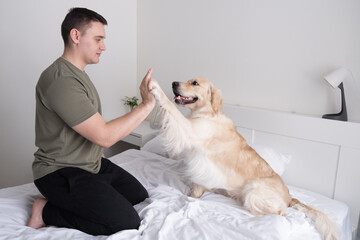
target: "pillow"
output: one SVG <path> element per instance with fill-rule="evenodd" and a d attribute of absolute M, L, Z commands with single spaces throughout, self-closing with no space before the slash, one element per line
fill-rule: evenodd
<path fill-rule="evenodd" d="M 271 148 L 257 144 L 248 144 L 267 162 L 276 173 L 280 176 L 284 173 L 286 165 L 291 161 L 291 156 L 282 154 Z"/>
<path fill-rule="evenodd" d="M 167 152 L 163 143 L 163 133 L 160 133 L 160 134 L 156 136 L 152 139 L 147 142 L 141 149 L 142 150 L 143 150 L 157 154 L 168 158 L 169 156 Z"/>
<path fill-rule="evenodd" d="M 286 166 L 291 160 L 291 156 L 282 154 L 271 148 L 257 144 L 249 144 L 271 167 L 276 173 L 280 176 L 284 173 Z M 141 149 L 150 152 L 154 153 L 167 158 L 169 157 L 168 153 L 167 153 L 162 140 L 163 136 L 162 132 L 154 138 L 147 142 Z"/>

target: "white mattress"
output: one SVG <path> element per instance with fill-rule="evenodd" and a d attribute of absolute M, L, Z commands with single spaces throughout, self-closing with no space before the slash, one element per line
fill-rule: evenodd
<path fill-rule="evenodd" d="M 151 240 L 160 239 L 184 240 L 189 239 L 268 239 L 301 240 L 306 239 L 321 240 L 320 236 L 309 219 L 304 214 L 293 209 L 289 208 L 287 217 L 272 215 L 256 218 L 232 200 L 221 195 L 213 193 L 206 193 L 199 199 L 188 197 L 189 188 L 181 178 L 177 161 L 160 156 L 146 151 L 129 150 L 111 158 L 111 160 L 130 172 L 146 187 L 149 193 L 149 198 L 135 206 L 142 220 L 139 230 L 125 230 L 109 236 L 91 236 L 76 230 L 56 227 L 47 227 L 36 230 L 25 226 L 30 216 L 33 201 L 41 195 L 32 183 L 0 190 L 0 239 L 29 239 L 33 240 L 40 239 L 147 239 Z M 297 198 L 303 202 L 319 209 L 330 215 L 332 220 L 338 225 L 341 239 L 351 240 L 351 232 L 348 206 L 342 203 L 312 192 L 289 186 L 292 196 Z"/>

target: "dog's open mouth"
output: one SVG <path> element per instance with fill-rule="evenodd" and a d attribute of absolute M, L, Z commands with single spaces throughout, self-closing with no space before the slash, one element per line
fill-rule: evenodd
<path fill-rule="evenodd" d="M 176 94 L 175 95 L 174 99 L 177 104 L 180 104 L 182 105 L 194 103 L 199 99 L 196 97 L 186 97 Z"/>

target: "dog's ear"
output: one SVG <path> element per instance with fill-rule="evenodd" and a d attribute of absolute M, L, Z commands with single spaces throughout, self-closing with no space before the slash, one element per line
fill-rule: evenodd
<path fill-rule="evenodd" d="M 213 109 L 215 113 L 219 113 L 217 112 L 221 111 L 222 105 L 222 100 L 221 91 L 218 89 L 212 86 L 211 89 L 211 104 Z"/>

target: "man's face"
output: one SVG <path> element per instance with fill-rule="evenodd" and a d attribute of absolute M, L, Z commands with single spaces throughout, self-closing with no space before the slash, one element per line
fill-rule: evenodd
<path fill-rule="evenodd" d="M 105 35 L 105 31 L 104 26 L 102 23 L 98 22 L 91 22 L 91 24 L 81 36 L 79 39 L 79 49 L 82 56 L 82 61 L 84 61 L 85 65 L 90 64 L 95 64 L 99 62 L 99 58 L 102 52 L 106 50 L 105 43 L 104 44 Z"/>

